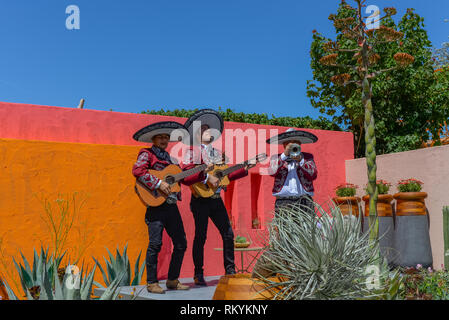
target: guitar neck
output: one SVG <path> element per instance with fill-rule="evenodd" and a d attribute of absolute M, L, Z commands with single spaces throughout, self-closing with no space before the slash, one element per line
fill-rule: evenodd
<path fill-rule="evenodd" d="M 246 163 L 245 161 L 244 163 L 233 166 L 226 169 L 222 171 L 223 176 L 226 176 L 238 170 L 240 170 L 240 169 L 245 167 Z"/>
<path fill-rule="evenodd" d="M 230 167 L 222 171 L 222 175 L 225 176 L 230 174 L 231 173 L 241 169 L 242 168 L 244 168 L 249 162 L 255 160 L 257 164 L 258 163 L 263 160 L 260 159 L 262 158 L 266 158 L 266 154 L 261 154 L 251 159 L 243 162 L 243 163 Z"/>
<path fill-rule="evenodd" d="M 174 176 L 176 182 L 177 182 L 187 177 L 195 174 L 199 172 L 203 171 L 207 168 L 207 164 L 203 164 L 196 167 L 182 172 Z"/>

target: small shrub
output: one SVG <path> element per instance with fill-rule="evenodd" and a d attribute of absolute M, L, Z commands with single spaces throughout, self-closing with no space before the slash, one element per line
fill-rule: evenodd
<path fill-rule="evenodd" d="M 377 187 L 378 191 L 378 194 L 383 194 L 381 195 L 388 194 L 389 190 L 392 184 L 384 180 L 379 180 L 377 181 L 376 182 Z M 365 189 L 366 194 L 368 194 L 368 191 L 366 186 Z"/>
<path fill-rule="evenodd" d="M 422 189 L 423 182 L 420 181 L 415 179 L 409 178 L 411 179 L 404 179 L 399 181 L 397 185 L 399 192 L 420 192 Z"/>
<path fill-rule="evenodd" d="M 358 186 L 348 183 L 344 183 L 346 184 L 342 184 L 336 187 L 336 195 L 339 197 L 354 197 L 356 193 L 356 188 L 357 190 Z"/>

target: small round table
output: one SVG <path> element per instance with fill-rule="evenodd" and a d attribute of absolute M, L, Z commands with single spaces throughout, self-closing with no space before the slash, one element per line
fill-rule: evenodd
<path fill-rule="evenodd" d="M 249 273 L 249 269 L 251 266 L 257 259 L 260 254 L 260 252 L 265 248 L 261 247 L 248 247 L 246 248 L 234 248 L 235 253 L 236 252 L 240 252 L 241 254 L 241 269 L 236 268 L 236 272 L 239 273 Z M 250 255 L 252 259 L 249 264 L 245 267 L 244 264 L 244 253 L 248 253 L 250 252 L 255 252 L 255 254 L 254 255 L 250 254 Z M 223 251 L 223 248 L 214 248 L 214 250 L 219 251 Z"/>

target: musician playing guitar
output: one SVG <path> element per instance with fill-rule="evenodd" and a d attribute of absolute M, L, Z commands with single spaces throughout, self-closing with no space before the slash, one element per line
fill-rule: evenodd
<path fill-rule="evenodd" d="M 222 188 L 217 188 L 219 183 L 219 179 L 209 172 L 200 183 L 208 184 L 217 189 L 211 197 L 203 198 L 196 194 L 192 188 L 192 196 L 190 206 L 195 222 L 195 234 L 192 251 L 195 269 L 194 270 L 194 280 L 196 285 L 203 286 L 207 286 L 204 276 L 203 266 L 204 264 L 204 247 L 206 239 L 208 223 L 208 219 L 210 218 L 219 231 L 223 241 L 223 254 L 225 274 L 235 274 L 234 251 L 234 234 L 229 219 L 228 214 L 220 194 Z M 184 170 L 190 169 L 197 164 L 214 164 L 223 162 L 223 154 L 218 150 L 212 147 L 211 142 L 218 137 L 212 138 L 211 129 L 221 134 L 223 130 L 223 121 L 220 115 L 216 111 L 208 109 L 203 109 L 191 116 L 184 125 L 192 137 L 191 146 L 187 153 L 182 165 Z M 255 165 L 247 163 L 244 167 L 228 175 L 229 180 L 235 180 L 244 177 L 248 175 L 248 170 Z M 184 178 L 185 185 L 192 185 L 197 182 L 197 177 Z M 201 125 L 194 133 L 194 121 L 198 121 Z"/>
<path fill-rule="evenodd" d="M 182 198 L 180 192 L 172 193 L 168 183 L 148 172 L 151 169 L 160 171 L 171 165 L 175 164 L 176 159 L 172 159 L 166 149 L 170 140 L 170 135 L 173 130 L 185 128 L 177 122 L 160 122 L 146 127 L 140 130 L 134 135 L 134 139 L 141 142 L 153 142 L 152 148 L 144 148 L 140 150 L 137 161 L 133 167 L 132 172 L 139 182 L 151 191 L 160 192 L 165 194 L 166 200 L 161 206 L 148 206 L 145 216 L 145 222 L 148 226 L 149 238 L 149 244 L 146 256 L 147 282 L 147 290 L 152 293 L 165 293 L 165 290 L 159 286 L 157 276 L 157 269 L 158 255 L 162 246 L 162 242 L 163 230 L 166 230 L 173 243 L 173 250 L 170 263 L 166 285 L 168 289 L 179 290 L 188 290 L 189 286 L 181 284 L 178 279 L 187 244 L 186 237 L 180 213 L 176 202 Z M 206 175 L 204 170 L 188 180 L 192 183 L 206 179 Z M 214 166 L 209 166 L 208 171 Z"/>

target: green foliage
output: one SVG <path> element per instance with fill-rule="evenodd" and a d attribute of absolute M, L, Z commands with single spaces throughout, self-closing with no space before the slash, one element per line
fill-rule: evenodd
<path fill-rule="evenodd" d="M 111 285 L 120 275 L 124 274 L 120 281 L 119 286 L 130 286 L 139 285 L 144 271 L 145 265 L 145 260 L 141 265 L 139 269 L 139 265 L 141 254 L 140 252 L 135 264 L 134 269 L 134 277 L 131 282 L 132 274 L 129 259 L 127 255 L 127 243 L 122 254 L 120 253 L 119 248 L 117 248 L 115 258 L 112 254 L 107 248 L 109 259 L 108 261 L 104 256 L 104 258 L 106 265 L 106 271 L 97 260 L 93 258 L 96 264 L 99 268 L 102 274 L 104 282 L 107 287 Z M 95 282 L 96 286 L 102 287 L 100 283 Z"/>
<path fill-rule="evenodd" d="M 398 187 L 399 192 L 420 192 L 422 189 L 422 185 L 424 184 L 420 181 L 415 179 L 405 179 L 407 180 L 402 180 L 398 182 L 397 189 Z"/>
<path fill-rule="evenodd" d="M 436 137 L 440 124 L 448 118 L 449 100 L 447 93 L 449 89 L 449 83 L 448 79 L 438 81 L 439 75 L 435 75 L 430 41 L 424 27 L 424 19 L 409 8 L 406 13 L 397 24 L 390 16 L 382 21 L 382 25 L 404 33 L 403 41 L 376 44 L 374 51 L 381 57 L 376 66 L 372 67 L 374 71 L 388 69 L 395 66 L 394 54 L 398 52 L 408 53 L 416 58 L 410 68 L 402 68 L 395 71 L 381 74 L 370 80 L 372 85 L 372 101 L 375 120 L 376 144 L 376 154 L 382 154 L 410 150 L 418 148 L 423 140 L 427 141 L 430 136 Z M 349 72 L 354 80 L 359 80 L 357 72 L 339 68 L 334 68 L 321 64 L 319 60 L 328 53 L 322 45 L 331 40 L 319 33 L 314 33 L 310 52 L 311 58 L 311 67 L 313 71 L 313 80 L 308 81 L 307 93 L 313 107 L 332 117 L 334 122 L 354 133 L 355 157 L 364 157 L 365 142 L 362 137 L 365 129 L 363 126 L 365 113 L 361 98 L 361 89 L 354 83 L 343 86 L 335 86 L 330 78 L 343 72 Z M 340 30 L 336 29 L 337 39 L 344 49 L 357 49 L 357 43 L 345 38 Z M 349 53 L 339 53 L 337 63 L 344 65 L 354 65 L 353 54 Z M 347 8 L 344 4 L 340 4 L 336 18 L 355 17 L 355 12 Z"/>
<path fill-rule="evenodd" d="M 378 295 L 375 299 L 382 300 L 402 300 L 404 296 L 405 290 L 404 282 L 404 278 L 400 271 L 401 270 L 395 270 L 390 276 L 386 278 L 384 287 L 378 291 Z"/>
<path fill-rule="evenodd" d="M 235 238 L 235 242 L 238 243 L 246 243 L 247 241 L 246 237 L 238 236 Z"/>
<path fill-rule="evenodd" d="M 58 267 L 63 257 L 63 255 L 54 259 L 48 256 L 48 248 L 45 252 L 41 246 L 41 253 L 39 256 L 34 249 L 34 256 L 33 267 L 32 270 L 26 258 L 22 254 L 23 264 L 17 264 L 14 259 L 14 263 L 19 274 L 26 298 L 29 300 L 91 300 L 91 294 L 96 265 L 90 273 L 85 274 L 82 267 L 79 273 L 75 274 L 68 267 L 61 280 L 58 276 Z M 120 282 L 124 275 L 122 272 L 109 286 L 99 299 L 102 300 L 115 300 L 119 293 L 118 289 Z M 8 295 L 11 300 L 20 300 L 10 287 L 6 281 L 4 282 Z"/>
<path fill-rule="evenodd" d="M 389 190 L 391 186 L 391 184 L 383 180 L 378 180 L 377 182 L 376 180 L 377 191 L 378 189 L 378 194 L 382 194 L 383 195 L 388 194 Z M 368 191 L 366 186 L 365 191 L 368 195 Z"/>
<path fill-rule="evenodd" d="M 435 271 L 431 269 L 425 269 L 418 265 L 417 268 L 412 268 L 405 270 L 404 283 L 405 299 L 410 300 L 449 300 L 449 273 L 444 270 Z"/>
<path fill-rule="evenodd" d="M 225 121 L 234 122 L 281 126 L 287 127 L 302 128 L 327 130 L 342 131 L 342 129 L 335 123 L 321 116 L 317 119 L 313 119 L 309 116 L 303 117 L 275 117 L 273 114 L 270 119 L 267 114 L 247 113 L 240 112 L 240 113 L 235 112 L 230 109 L 224 111 L 218 107 L 218 111 Z M 140 112 L 143 114 L 170 116 L 187 118 L 194 114 L 198 109 L 191 110 L 181 109 L 176 109 L 171 111 L 162 109 L 158 110 L 149 110 Z"/>
<path fill-rule="evenodd" d="M 30 265 L 24 255 L 21 252 L 23 263 L 17 263 L 13 257 L 13 262 L 19 274 L 23 290 L 25 295 L 26 295 L 29 290 L 36 287 L 43 287 L 44 278 L 53 279 L 59 268 L 59 266 L 64 256 L 64 254 L 55 258 L 48 255 L 48 249 L 44 251 L 43 246 L 41 249 L 40 256 L 35 249 L 34 251 L 33 264 L 31 269 Z"/>
<path fill-rule="evenodd" d="M 359 186 L 349 183 L 339 184 L 335 189 L 336 195 L 339 197 L 353 197 L 356 195 L 356 191 L 358 187 Z"/>
<path fill-rule="evenodd" d="M 355 188 L 343 188 L 336 190 L 336 195 L 339 197 L 354 197 L 356 193 L 356 192 Z"/>
<path fill-rule="evenodd" d="M 259 277 L 274 296 L 275 300 L 291 300 L 314 299 L 326 300 L 337 299 L 366 299 L 378 297 L 380 293 L 386 291 L 384 280 L 389 277 L 385 261 L 380 258 L 378 244 L 369 242 L 369 234 L 361 232 L 361 223 L 360 218 L 350 217 L 343 217 L 338 207 L 331 207 L 328 213 L 316 204 L 321 217 L 311 213 L 308 209 L 293 205 L 279 208 L 269 226 L 269 240 L 261 259 L 258 260 L 256 270 L 263 270 L 263 274 L 255 270 L 255 275 Z M 379 266 L 379 287 L 367 285 L 373 283 L 367 273 L 368 268 Z M 270 279 L 270 275 L 278 275 L 280 282 Z"/>

